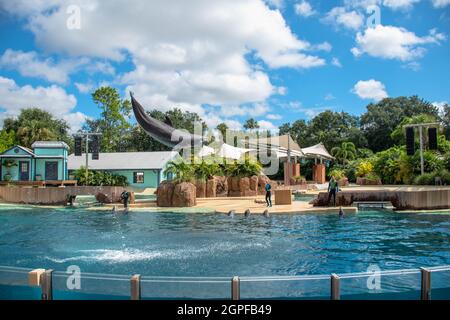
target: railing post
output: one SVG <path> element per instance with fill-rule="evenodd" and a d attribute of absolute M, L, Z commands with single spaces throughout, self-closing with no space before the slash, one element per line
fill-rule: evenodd
<path fill-rule="evenodd" d="M 420 268 L 421 272 L 421 299 L 424 300 L 431 300 L 431 271 L 425 268 Z"/>
<path fill-rule="evenodd" d="M 131 300 L 140 300 L 141 298 L 141 292 L 140 279 L 140 275 L 138 274 L 136 274 L 131 277 Z"/>
<path fill-rule="evenodd" d="M 332 275 L 331 273 L 331 300 L 340 300 L 340 280 L 339 276 L 333 273 Z"/>
<path fill-rule="evenodd" d="M 53 300 L 52 279 L 52 275 L 53 269 L 48 269 L 50 270 L 45 270 L 45 272 L 41 274 L 40 284 L 41 288 L 41 299 L 44 300 Z"/>
<path fill-rule="evenodd" d="M 240 280 L 238 276 L 234 276 L 232 279 L 231 284 L 231 296 L 232 300 L 239 300 L 240 298 Z"/>

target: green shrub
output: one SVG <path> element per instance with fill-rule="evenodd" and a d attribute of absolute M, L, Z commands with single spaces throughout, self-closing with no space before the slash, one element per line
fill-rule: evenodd
<path fill-rule="evenodd" d="M 436 174 L 434 173 L 425 173 L 425 174 L 417 176 L 414 180 L 414 184 L 419 185 L 434 185 L 435 183 L 435 178 Z"/>
<path fill-rule="evenodd" d="M 367 179 L 373 181 L 377 181 L 381 178 L 378 175 L 373 172 L 371 172 L 365 175 L 366 180 Z"/>
<path fill-rule="evenodd" d="M 366 160 L 362 160 L 357 167 L 356 171 L 356 175 L 359 177 L 364 177 L 372 173 L 373 173 L 373 165 L 370 161 Z"/>
<path fill-rule="evenodd" d="M 86 173 L 84 167 L 81 168 L 75 171 L 74 176 L 77 181 L 78 185 L 101 186 L 126 186 L 129 184 L 127 178 L 121 175 L 117 175 L 106 171 L 98 171 L 88 170 L 88 179 L 86 183 Z"/>
<path fill-rule="evenodd" d="M 335 168 L 329 172 L 329 177 L 330 177 L 334 176 L 336 180 L 339 180 L 346 177 L 345 174 L 344 170 L 342 169 Z"/>

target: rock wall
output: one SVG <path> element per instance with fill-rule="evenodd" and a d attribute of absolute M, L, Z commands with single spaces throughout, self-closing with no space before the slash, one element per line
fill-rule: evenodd
<path fill-rule="evenodd" d="M 390 201 L 397 210 L 427 210 L 450 209 L 450 187 L 445 188 L 424 188 L 416 187 L 412 190 L 406 190 L 406 188 L 400 188 L 397 190 L 347 190 L 339 192 L 336 197 L 336 206 L 350 206 L 353 202 L 364 201 Z M 313 203 L 314 206 L 327 206 L 328 194 L 327 192 L 320 192 L 318 196 Z"/>

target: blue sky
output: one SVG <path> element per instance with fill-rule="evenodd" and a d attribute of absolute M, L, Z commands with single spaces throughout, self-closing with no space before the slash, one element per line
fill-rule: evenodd
<path fill-rule="evenodd" d="M 14 1 L 0 0 L 0 121 L 8 116 L 16 116 L 23 107 L 38 106 L 69 122 L 76 131 L 87 117 L 97 117 L 99 112 L 90 97 L 90 92 L 102 84 L 117 87 L 124 98 L 130 89 L 148 109 L 156 108 L 164 111 L 174 107 L 199 113 L 211 128 L 223 121 L 237 129 L 249 117 L 257 118 L 263 128 L 274 130 L 283 123 L 301 119 L 307 119 L 324 110 L 344 111 L 357 115 L 364 113 L 366 105 L 388 96 L 417 95 L 438 105 L 450 100 L 450 51 L 449 42 L 450 20 L 450 0 L 370 0 L 316 1 L 264 0 L 170 1 L 130 1 L 42 0 Z M 379 12 L 380 19 L 373 20 L 373 12 Z"/>

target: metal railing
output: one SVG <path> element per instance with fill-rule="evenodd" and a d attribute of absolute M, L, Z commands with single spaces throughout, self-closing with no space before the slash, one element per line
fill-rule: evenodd
<path fill-rule="evenodd" d="M 130 276 L 122 275 L 87 273 L 82 273 L 80 278 L 83 282 L 83 290 L 70 289 L 67 284 L 72 274 L 50 269 L 37 269 L 0 266 L 0 285 L 7 286 L 18 286 L 39 288 L 41 300 L 53 300 L 57 294 L 56 299 L 71 299 L 70 294 L 77 293 L 96 295 L 102 295 L 103 298 L 116 296 L 126 299 L 138 300 L 147 298 L 154 299 L 166 298 L 171 299 L 228 299 L 237 300 L 242 299 L 279 298 L 283 299 L 302 298 L 323 298 L 335 300 L 348 297 L 358 299 L 358 294 L 367 294 L 369 289 L 364 288 L 364 281 L 371 281 L 374 276 L 380 277 L 383 281 L 384 289 L 376 288 L 374 293 L 385 294 L 399 294 L 413 292 L 413 299 L 431 300 L 434 283 L 435 290 L 445 289 L 446 294 L 444 299 L 450 299 L 450 266 L 380 271 L 376 274 L 369 272 L 322 275 L 279 276 L 257 277 L 167 277 L 143 276 L 136 274 Z M 0 291 L 0 299 L 8 299 L 8 297 L 2 296 Z M 436 275 L 438 281 L 432 282 Z"/>

